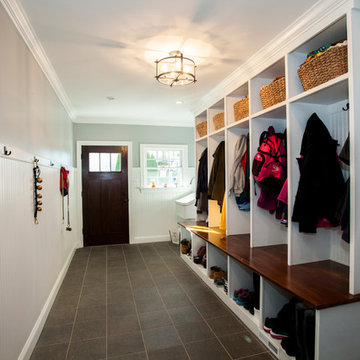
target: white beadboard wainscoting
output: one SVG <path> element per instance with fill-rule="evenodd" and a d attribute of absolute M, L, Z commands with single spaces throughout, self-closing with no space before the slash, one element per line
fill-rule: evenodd
<path fill-rule="evenodd" d="M 130 220 L 130 225 L 132 229 L 132 243 L 139 243 L 165 241 L 169 241 L 169 230 L 177 231 L 177 221 L 175 200 L 180 198 L 195 191 L 195 180 L 190 184 L 191 180 L 195 174 L 195 168 L 189 168 L 184 171 L 184 182 L 187 186 L 180 188 L 169 188 L 163 189 L 159 188 L 151 189 L 141 189 L 141 168 L 133 168 L 132 175 L 132 180 L 130 198 L 132 213 L 132 217 Z"/>
<path fill-rule="evenodd" d="M 62 224 L 61 196 L 59 189 L 59 169 L 40 165 L 43 189 L 41 192 L 43 196 L 43 211 L 38 213 L 39 224 L 35 226 L 33 215 L 33 181 L 32 164 L 11 159 L 0 157 L 0 277 L 0 360 L 29 359 L 32 351 L 37 341 L 64 275 L 80 238 L 75 195 L 77 178 L 75 169 L 70 168 L 70 211 L 72 231 L 66 231 L 66 222 Z"/>

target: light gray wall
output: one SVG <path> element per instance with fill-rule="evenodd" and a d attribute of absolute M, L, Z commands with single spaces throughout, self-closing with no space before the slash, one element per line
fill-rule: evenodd
<path fill-rule="evenodd" d="M 80 226 L 75 221 L 76 208 L 73 195 L 70 202 L 73 231 L 68 233 L 62 224 L 61 217 L 61 199 L 59 189 L 59 169 L 42 166 L 44 204 L 38 225 L 34 225 L 32 190 L 32 164 L 13 160 L 11 156 L 7 158 L 0 157 L 1 184 L 0 189 L 0 227 L 1 231 L 0 250 L 0 360 L 29 359 L 31 352 L 37 341 L 51 302 L 50 296 L 55 294 L 54 287 L 65 264 L 77 243 Z M 10 149 L 16 148 L 32 155 L 37 155 L 68 166 L 72 164 L 73 156 L 73 140 L 72 123 L 45 76 L 4 9 L 0 3 L 0 142 Z M 77 180 L 71 168 L 71 184 Z"/>
<path fill-rule="evenodd" d="M 20 149 L 66 165 L 72 165 L 73 155 L 73 145 L 72 122 L 42 71 L 1 4 L 0 6 L 0 46 L 1 50 L 0 59 L 0 141 L 8 146 L 10 150 L 12 146 Z"/>
<path fill-rule="evenodd" d="M 194 129 L 187 127 L 175 127 L 153 126 L 129 125 L 120 125 L 106 124 L 102 125 L 94 124 L 74 124 L 74 141 L 88 141 L 92 140 L 97 141 L 133 141 L 133 167 L 140 167 L 140 144 L 188 144 L 188 167 L 195 167 L 194 142 Z"/>

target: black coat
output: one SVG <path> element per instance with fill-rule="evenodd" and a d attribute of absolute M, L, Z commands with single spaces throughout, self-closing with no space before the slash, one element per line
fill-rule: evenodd
<path fill-rule="evenodd" d="M 314 112 L 308 120 L 302 141 L 301 150 L 301 158 L 298 159 L 300 170 L 300 177 L 298 189 L 295 200 L 292 221 L 299 222 L 299 232 L 316 233 L 316 226 L 319 219 L 324 218 L 331 222 L 332 226 L 337 226 L 336 212 L 339 201 L 344 194 L 345 184 L 336 152 L 337 148 L 337 141 L 333 139 L 326 127 Z"/>
<path fill-rule="evenodd" d="M 198 173 L 197 180 L 196 197 L 196 201 L 195 205 L 197 206 L 197 212 L 201 213 L 202 211 L 208 212 L 208 201 L 207 197 L 208 189 L 208 177 L 207 154 L 207 149 L 205 149 L 202 154 L 199 160 Z"/>

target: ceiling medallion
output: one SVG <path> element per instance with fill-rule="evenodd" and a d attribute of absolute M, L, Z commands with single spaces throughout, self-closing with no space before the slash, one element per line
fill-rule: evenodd
<path fill-rule="evenodd" d="M 195 71 L 196 67 L 195 62 L 192 60 L 183 56 L 183 54 L 179 51 L 171 51 L 168 57 L 155 61 L 156 65 L 156 75 L 155 77 L 160 83 L 171 86 L 180 86 L 190 84 L 196 81 Z"/>

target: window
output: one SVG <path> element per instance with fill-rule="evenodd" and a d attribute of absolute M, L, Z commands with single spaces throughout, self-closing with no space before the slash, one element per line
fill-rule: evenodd
<path fill-rule="evenodd" d="M 183 186 L 183 182 L 184 176 L 183 171 L 186 166 L 187 168 L 187 145 L 152 145 L 140 144 L 141 162 L 142 186 L 146 188 L 162 188 L 179 187 Z"/>
<path fill-rule="evenodd" d="M 121 154 L 119 153 L 89 153 L 89 172 L 121 172 Z"/>

